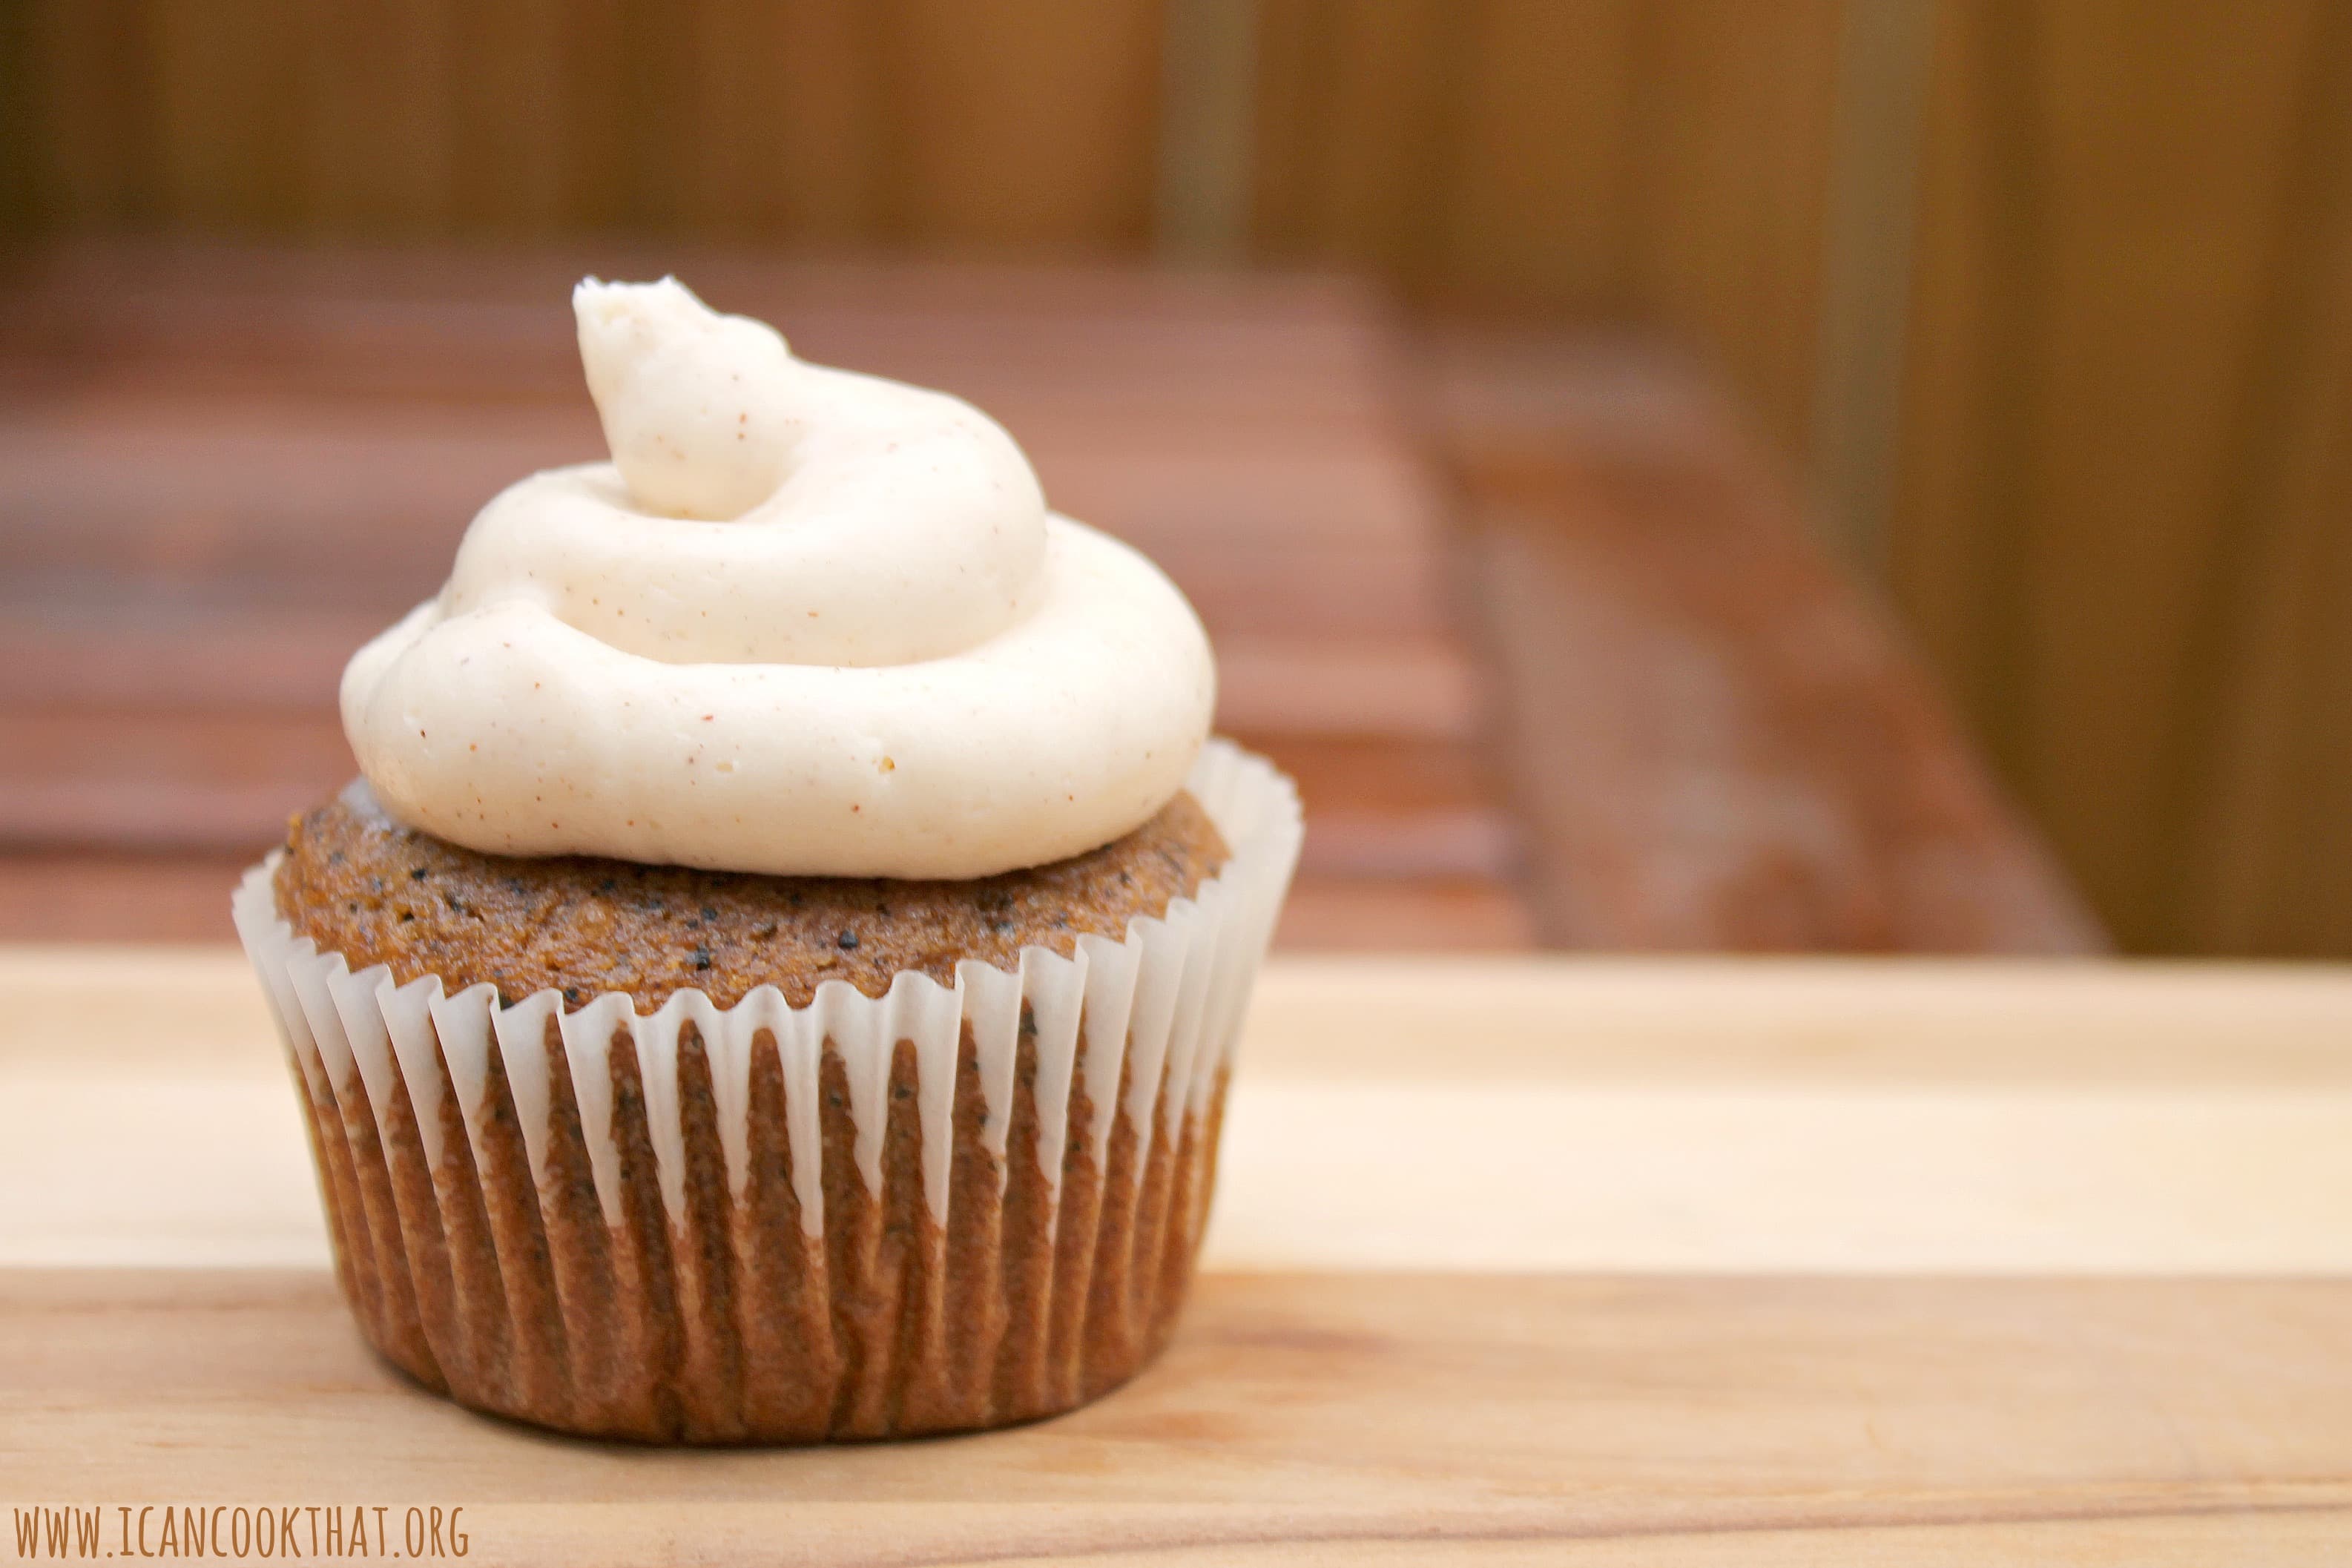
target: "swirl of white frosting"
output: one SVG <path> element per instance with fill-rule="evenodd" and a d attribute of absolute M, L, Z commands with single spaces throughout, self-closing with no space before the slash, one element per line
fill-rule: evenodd
<path fill-rule="evenodd" d="M 590 279 L 574 292 L 583 360 L 614 460 L 532 475 L 493 500 L 470 525 L 446 588 L 352 658 L 341 687 L 343 724 L 363 773 L 388 812 L 411 826 L 486 853 L 572 853 L 773 874 L 968 878 L 1049 862 L 1106 844 L 1144 823 L 1178 791 L 1209 729 L 1215 679 L 1205 636 L 1186 600 L 1149 561 L 1121 543 L 1046 510 L 1034 471 L 1004 430 L 956 398 L 800 362 L 765 324 L 712 312 L 678 283 L 604 284 Z"/>

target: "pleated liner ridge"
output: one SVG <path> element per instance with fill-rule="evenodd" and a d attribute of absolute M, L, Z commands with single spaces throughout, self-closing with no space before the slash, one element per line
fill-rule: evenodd
<path fill-rule="evenodd" d="M 268 862 L 249 872 L 233 900 L 236 924 L 268 994 L 302 1093 L 341 1287 L 367 1339 L 416 1380 L 468 1405 L 571 1432 L 659 1441 L 779 1442 L 885 1436 L 1003 1425 L 1072 1408 L 1131 1376 L 1166 1341 L 1189 1281 L 1212 1190 L 1227 1070 L 1244 1005 L 1297 858 L 1302 829 L 1295 789 L 1264 760 L 1213 741 L 1188 783 L 1234 851 L 1222 874 L 1118 941 L 1083 935 L 1072 957 L 1025 948 L 1017 973 L 965 962 L 951 986 L 903 972 L 879 999 L 831 981 L 802 1009 L 763 986 L 725 1011 L 688 990 L 646 1017 L 614 993 L 567 1013 L 551 989 L 502 1009 L 487 984 L 450 994 L 436 976 L 397 986 L 382 965 L 355 973 L 278 916 Z"/>

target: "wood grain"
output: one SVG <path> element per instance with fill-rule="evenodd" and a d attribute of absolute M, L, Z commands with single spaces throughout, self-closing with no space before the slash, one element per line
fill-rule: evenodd
<path fill-rule="evenodd" d="M 934 251 L 1140 257 L 1154 247 L 1155 209 L 1181 216 L 1190 170 L 1160 158 L 1161 141 L 1216 115 L 1227 256 L 1373 269 L 1422 297 L 1501 310 L 1639 315 L 1710 347 L 1778 439 L 1805 447 L 1841 7 L 1834 0 L 1757 7 L 1696 0 L 1594 3 L 1268 0 L 1217 25 L 1236 39 L 1217 68 L 1172 73 L 1181 101 L 1163 100 L 1162 43 L 1192 36 L 1159 0 L 1068 7 L 1043 0 L 649 4 L 461 5 L 450 0 L 377 0 L 323 8 L 297 0 L 220 0 L 203 5 L 28 0 L 22 25 L 25 135 L 0 151 L 24 225 L 51 235 L 158 226 L 186 233 L 341 239 L 541 239 L 622 231 L 700 240 L 908 246 Z"/>
<path fill-rule="evenodd" d="M 1840 5 L 1832 0 L 1761 6 L 1680 0 L 1559 5 L 1530 0 L 1356 6 L 1339 0 L 1270 0 L 1263 8 L 1258 95 L 1257 236 L 1264 257 L 1375 268 L 1421 298 L 1493 312 L 1637 319 L 1706 347 L 1784 453 L 1803 453 L 1809 442 Z"/>
<path fill-rule="evenodd" d="M 471 1556 L 501 1563 L 755 1560 L 788 1539 L 798 1560 L 967 1562 L 2330 1563 L 2352 1548 L 2352 973 L 2340 968 L 1830 963 L 1276 961 L 1248 1023 L 1212 1257 L 1170 1352 L 1129 1387 L 1063 1420 L 973 1438 L 807 1451 L 663 1452 L 556 1439 L 472 1415 L 411 1388 L 365 1352 L 325 1272 L 254 1244 L 279 1215 L 318 1219 L 283 1067 L 243 961 L 221 950 L 1 949 L 0 1165 L 0 1465 L 16 1501 L 119 1508 L 317 1503 L 464 1509 Z M 1501 1139 L 1462 1110 L 1531 1106 L 1550 1129 Z M 1986 1132 L 1917 1157 L 1929 1119 L 1973 1110 Z M 1366 1122 L 1383 1093 L 1422 1110 L 1418 1135 Z M 2174 1151 L 2145 1142 L 2148 1117 L 2172 1107 L 2185 1120 Z M 1882 1215 L 1816 1256 L 1862 1204 Z M 1512 1170 L 1477 1167 L 1481 1144 L 1517 1151 Z M 1677 1260 L 1654 1246 L 1678 1225 L 1695 1247 Z M 1711 1129 L 1675 1118 L 1712 1103 L 1725 1112 Z M 1484 1228 L 1496 1251 L 1454 1245 Z"/>
<path fill-rule="evenodd" d="M 583 6 L 530 0 L 492 7 L 411 0 L 322 6 L 292 0 L 191 5 L 41 0 L 26 7 L 24 77 L 35 102 L 20 160 L 34 224 L 53 229 L 157 224 L 198 232 L 350 238 L 522 237 L 647 227 L 711 238 L 905 240 L 968 247 L 1136 252 L 1144 242 L 1151 201 L 1160 7 L 1153 0 L 1091 5 L 1081 22 L 1049 0 L 1002 0 L 982 8 L 919 0 L 764 5 L 725 0 L 681 8 L 634 0 Z"/>
<path fill-rule="evenodd" d="M 1455 960 L 1278 961 L 1256 994 L 1220 1166 L 1229 1194 L 1210 1231 L 1208 1258 L 1218 1267 L 1926 1275 L 2352 1274 L 2352 975 L 2336 969 L 2239 970 L 2041 964 Z M 0 949 L 0 982 L 15 1003 L 0 1032 L 0 1188 L 46 1196 L 0 1212 L 0 1265 L 323 1264 L 323 1237 L 273 1032 L 246 963 L 222 950 Z"/>
<path fill-rule="evenodd" d="M 11 1472 L 29 1496 L 125 1503 L 311 1500 L 391 1505 L 464 1506 L 475 1554 L 497 1562 L 625 1563 L 651 1549 L 726 1562 L 788 1534 L 799 1562 L 868 1562 L 882 1542 L 920 1562 L 1359 1562 L 1374 1550 L 1415 1562 L 1674 1560 L 1741 1542 L 1811 1562 L 2015 1560 L 2097 1562 L 2094 1520 L 2128 1544 L 2164 1541 L 2175 1529 L 2233 1563 L 2320 1562 L 2352 1540 L 2352 1389 L 2344 1379 L 2345 1282 L 1792 1281 L 1317 1275 L 1206 1276 L 1171 1352 L 1128 1389 L 1060 1421 L 976 1438 L 805 1452 L 667 1454 L 551 1439 L 468 1415 L 409 1387 L 364 1354 L 325 1276 L 260 1271 L 0 1273 L 0 1358 L 13 1402 Z M 1889 1533 L 1925 1529 L 1940 1555 L 1882 1556 Z"/>
<path fill-rule="evenodd" d="M 2105 945 L 2095 922 L 1971 753 L 1897 633 L 1823 555 L 1769 460 L 1720 409 L 1712 382 L 1651 352 L 1460 330 L 1432 336 L 1433 420 L 1465 489 L 1465 578 L 1498 678 L 1507 768 L 1522 818 L 1539 931 L 1559 944 L 1685 949 L 2081 952 Z"/>
<path fill-rule="evenodd" d="M 2175 951 L 2343 953 L 2352 921 L 2338 805 L 2352 780 L 2345 738 L 2340 605 L 2352 579 L 2346 546 L 2347 337 L 2344 319 L 2352 188 L 2345 126 L 2352 109 L 2352 51 L 2341 6 L 2278 1 L 2220 14 L 2123 5 L 1943 7 L 1928 121 L 1893 584 L 1896 598 L 2003 772 L 2127 947 Z"/>

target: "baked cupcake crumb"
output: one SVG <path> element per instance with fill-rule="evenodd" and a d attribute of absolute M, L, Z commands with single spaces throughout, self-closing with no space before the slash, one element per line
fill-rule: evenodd
<path fill-rule="evenodd" d="M 551 987 L 575 1007 L 607 991 L 626 993 L 648 1014 L 680 989 L 699 989 L 723 1008 L 761 984 L 776 984 L 793 1006 L 807 1005 L 823 982 L 840 979 L 878 997 L 899 970 L 918 971 L 951 985 L 955 963 L 967 958 L 1011 969 L 1025 945 L 1069 954 L 1081 933 L 1122 938 L 1134 918 L 1158 915 L 1222 868 L 1229 850 L 1192 796 L 1181 794 L 1142 827 L 1095 851 L 1045 866 L 969 881 L 769 877 L 579 857 L 521 858 L 481 855 L 394 823 L 341 796 L 292 819 L 274 884 L 278 911 L 323 952 L 341 952 L 355 971 L 384 963 L 398 984 L 437 973 L 454 986 L 489 982 L 509 1005 Z"/>

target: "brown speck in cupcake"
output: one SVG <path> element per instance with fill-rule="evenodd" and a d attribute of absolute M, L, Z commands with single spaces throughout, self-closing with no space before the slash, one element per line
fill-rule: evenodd
<path fill-rule="evenodd" d="M 434 973 L 454 993 L 471 984 L 494 984 L 512 997 L 572 990 L 583 1003 L 609 992 L 627 995 L 640 1013 L 651 1013 L 677 990 L 693 986 L 727 1007 L 760 985 L 774 984 L 794 1007 L 807 1005 L 822 981 L 842 977 L 877 995 L 898 971 L 921 972 L 948 985 L 959 959 L 1011 964 L 1028 944 L 1067 953 L 1075 932 L 1122 938 L 1130 921 L 1189 892 L 1222 863 L 1225 849 L 1195 802 L 1182 796 L 1151 823 L 1118 843 L 1061 863 L 971 882 L 748 876 L 578 857 L 527 858 L 481 855 L 333 805 L 294 820 L 278 878 L 280 910 L 323 950 L 342 952 L 355 973 L 383 963 L 401 984 Z M 414 894 L 397 902 L 370 890 L 372 877 Z"/>

